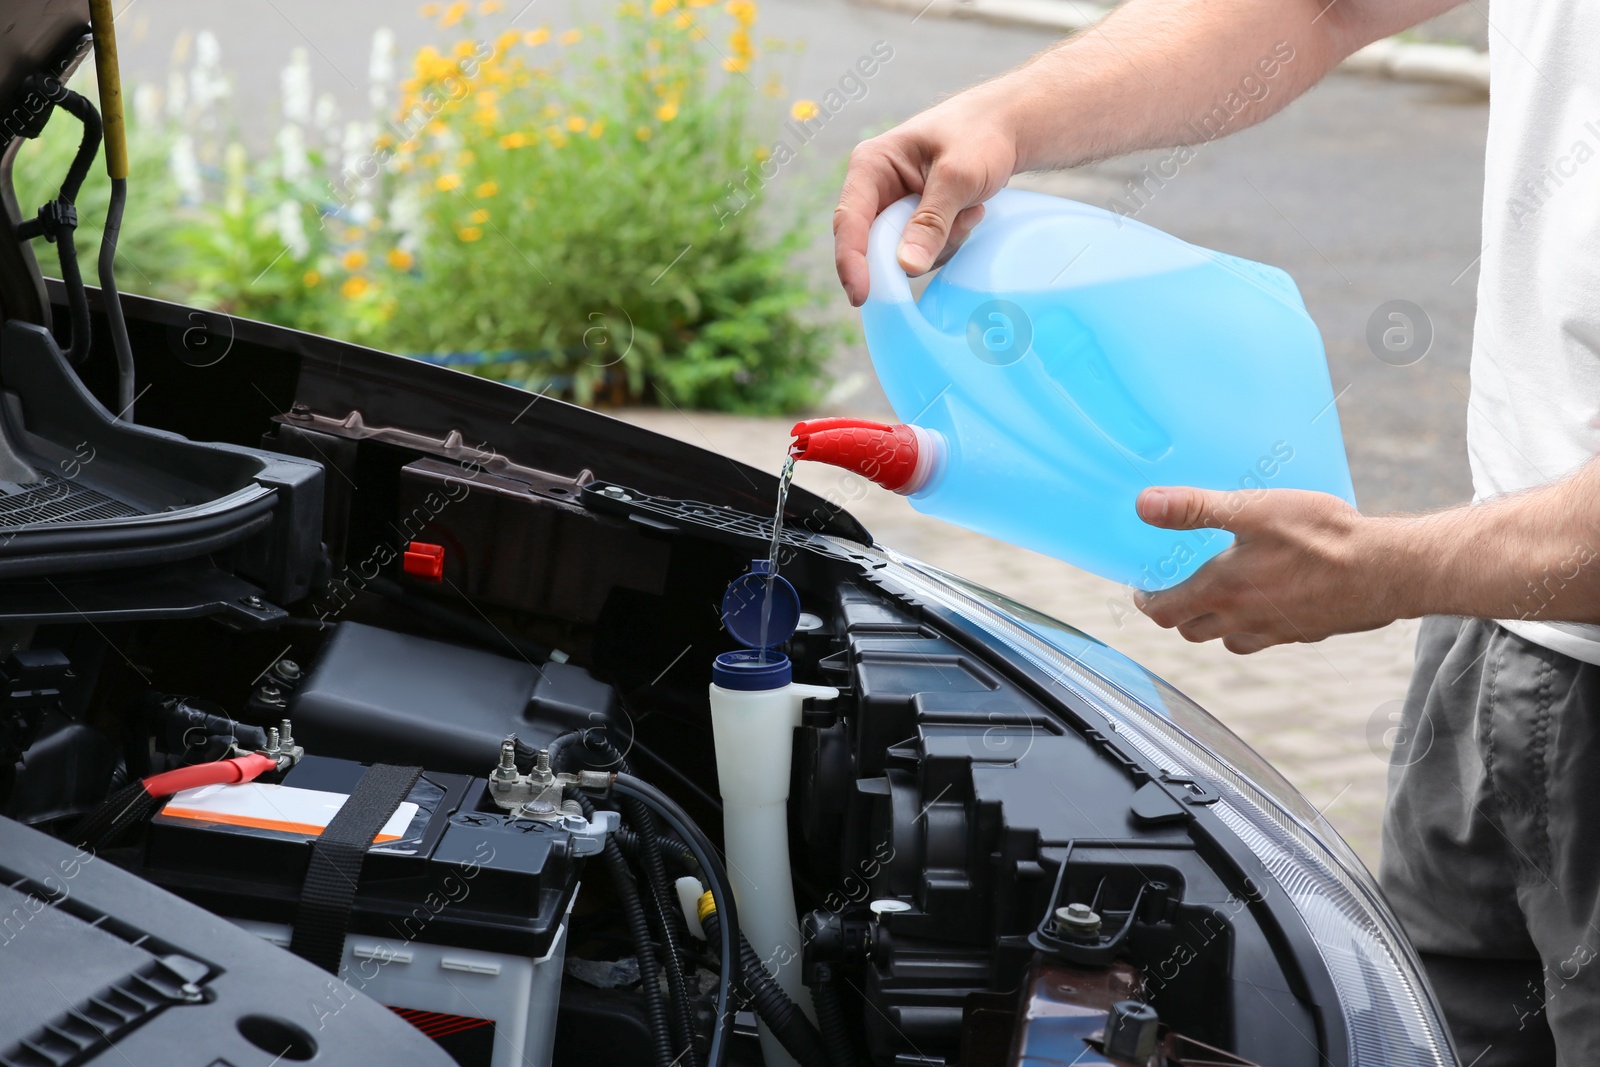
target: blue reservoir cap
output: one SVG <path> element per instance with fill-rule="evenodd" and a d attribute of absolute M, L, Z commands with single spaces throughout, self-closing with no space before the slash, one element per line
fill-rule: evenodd
<path fill-rule="evenodd" d="M 722 622 L 729 633 L 740 643 L 751 649 L 773 649 L 787 642 L 796 629 L 801 611 L 800 599 L 792 585 L 782 577 L 771 573 L 769 560 L 753 560 L 749 571 L 729 584 L 722 603 Z"/>
<path fill-rule="evenodd" d="M 741 691 L 763 691 L 783 688 L 792 681 L 791 661 L 783 653 L 771 650 L 743 649 L 723 653 L 717 656 L 713 665 L 713 681 L 719 688 Z"/>

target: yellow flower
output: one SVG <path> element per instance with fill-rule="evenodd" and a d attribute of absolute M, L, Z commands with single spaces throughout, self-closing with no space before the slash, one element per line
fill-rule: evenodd
<path fill-rule="evenodd" d="M 813 102 L 806 99 L 801 99 L 794 102 L 790 109 L 791 117 L 798 121 L 806 121 L 818 115 L 818 106 Z"/>
<path fill-rule="evenodd" d="M 449 28 L 459 23 L 468 12 L 468 4 L 463 0 L 457 0 L 445 9 L 439 23 L 442 28 Z"/>
<path fill-rule="evenodd" d="M 351 225 L 347 228 L 344 234 L 344 240 L 353 242 L 360 239 L 363 235 L 362 231 L 359 227 Z"/>
<path fill-rule="evenodd" d="M 399 271 L 407 271 L 414 265 L 414 258 L 409 252 L 396 246 L 388 252 L 386 258 L 390 267 Z"/>
<path fill-rule="evenodd" d="M 726 71 L 737 73 L 747 71 L 750 65 L 750 61 L 748 57 L 735 55 L 724 58 L 722 65 Z"/>
<path fill-rule="evenodd" d="M 638 18 L 642 13 L 642 9 L 637 4 L 630 1 L 619 5 L 618 12 L 618 16 L 629 18 Z"/>
<path fill-rule="evenodd" d="M 752 0 L 728 0 L 726 10 L 739 24 L 747 26 L 753 24 L 756 18 L 757 6 Z"/>
<path fill-rule="evenodd" d="M 481 199 L 495 196 L 499 192 L 499 187 L 497 182 L 493 180 L 487 180 L 477 186 L 475 190 L 476 197 Z"/>
<path fill-rule="evenodd" d="M 532 142 L 526 133 L 516 131 L 502 136 L 498 141 L 502 148 L 513 149 L 525 147 Z"/>
<path fill-rule="evenodd" d="M 342 285 L 340 291 L 343 296 L 348 299 L 354 299 L 360 297 L 368 291 L 370 284 L 366 278 L 358 275 L 350 277 Z"/>
<path fill-rule="evenodd" d="M 770 98 L 778 98 L 785 95 L 785 90 L 781 81 L 776 73 L 771 73 L 763 86 L 763 94 Z"/>
<path fill-rule="evenodd" d="M 439 191 L 446 192 L 458 189 L 462 184 L 462 180 L 459 174 L 449 174 L 441 175 L 436 181 L 436 186 Z"/>
<path fill-rule="evenodd" d="M 635 128 L 634 135 L 636 139 L 642 142 L 650 140 L 653 131 L 647 126 L 641 125 Z"/>
<path fill-rule="evenodd" d="M 320 283 L 321 275 L 317 270 L 313 269 L 305 272 L 302 280 L 304 285 L 308 288 L 315 287 Z"/>
<path fill-rule="evenodd" d="M 473 224 L 480 225 L 488 222 L 489 218 L 489 212 L 483 209 L 479 209 L 470 213 L 468 217 L 468 221 Z"/>
<path fill-rule="evenodd" d="M 605 120 L 601 119 L 591 124 L 589 128 L 589 136 L 593 139 L 597 139 L 602 136 L 606 125 Z"/>
<path fill-rule="evenodd" d="M 563 45 L 570 45 L 575 44 L 582 40 L 583 34 L 582 30 L 574 28 L 563 33 L 559 39 L 559 43 Z"/>
<path fill-rule="evenodd" d="M 652 15 L 659 17 L 668 13 L 677 8 L 677 0 L 652 0 L 650 10 Z"/>
<path fill-rule="evenodd" d="M 687 6 L 691 8 L 703 8 L 711 6 L 717 2 L 717 0 L 687 0 Z"/>
<path fill-rule="evenodd" d="M 507 52 L 523 36 L 519 30 L 509 29 L 502 32 L 495 40 L 494 50 L 497 54 Z"/>
<path fill-rule="evenodd" d="M 358 249 L 354 249 L 345 253 L 341 260 L 341 264 L 346 271 L 354 272 L 366 265 L 368 257 L 365 252 Z"/>
<path fill-rule="evenodd" d="M 461 228 L 457 231 L 457 235 L 460 240 L 464 242 L 473 242 L 479 240 L 483 236 L 483 232 L 478 226 L 466 226 Z"/>
<path fill-rule="evenodd" d="M 671 122 L 678 114 L 679 108 L 676 100 L 668 100 L 659 107 L 656 112 L 657 118 L 663 122 Z"/>
<path fill-rule="evenodd" d="M 558 127 L 554 126 L 546 127 L 545 133 L 547 138 L 553 146 L 558 149 L 564 147 L 569 143 L 569 139 L 566 133 Z"/>
<path fill-rule="evenodd" d="M 553 118 L 559 115 L 561 111 L 560 105 L 553 103 L 549 103 L 544 106 L 541 111 L 541 116 L 545 118 Z"/>
<path fill-rule="evenodd" d="M 523 36 L 523 44 L 529 47 L 537 47 L 549 41 L 551 35 L 548 27 L 541 27 L 527 32 Z"/>
<path fill-rule="evenodd" d="M 479 13 L 485 15 L 492 14 L 501 11 L 504 7 L 502 0 L 482 0 L 478 8 Z"/>
<path fill-rule="evenodd" d="M 674 24 L 677 29 L 687 29 L 695 23 L 694 17 L 687 11 L 680 11 L 674 18 Z"/>
<path fill-rule="evenodd" d="M 566 128 L 570 131 L 576 133 L 584 132 L 588 125 L 587 120 L 581 116 L 577 115 L 572 115 L 567 118 L 566 123 Z"/>
<path fill-rule="evenodd" d="M 441 4 L 430 2 L 422 5 L 419 10 L 421 18 L 430 19 L 436 18 L 440 13 L 441 9 Z"/>
<path fill-rule="evenodd" d="M 764 147 L 758 147 L 754 150 L 753 157 L 759 162 L 764 161 L 770 157 L 770 150 Z"/>

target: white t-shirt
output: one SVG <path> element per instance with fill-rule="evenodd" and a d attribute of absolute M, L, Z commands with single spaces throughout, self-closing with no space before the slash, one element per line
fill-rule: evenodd
<path fill-rule="evenodd" d="M 1482 500 L 1567 476 L 1600 451 L 1600 3 L 1590 0 L 1492 0 L 1490 19 L 1491 103 L 1486 158 L 1482 256 L 1472 357 L 1467 442 L 1476 499 Z M 1501 619 L 1509 630 L 1547 648 L 1600 665 L 1600 626 Z M 1577 566 L 1600 567 L 1600 539 L 1570 547 L 1571 558 L 1528 589 L 1530 609 L 1542 601 L 1558 607 Z"/>

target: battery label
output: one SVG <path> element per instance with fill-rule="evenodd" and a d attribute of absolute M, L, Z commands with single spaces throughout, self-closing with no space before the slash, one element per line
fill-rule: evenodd
<path fill-rule="evenodd" d="M 164 817 L 279 832 L 301 836 L 320 836 L 348 798 L 347 794 L 264 783 L 212 785 L 181 791 L 170 798 L 159 814 Z M 374 838 L 374 845 L 401 839 L 419 809 L 416 803 L 406 801 L 401 804 Z"/>

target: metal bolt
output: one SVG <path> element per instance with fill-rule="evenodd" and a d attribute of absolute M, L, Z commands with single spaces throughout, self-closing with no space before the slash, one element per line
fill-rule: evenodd
<path fill-rule="evenodd" d="M 291 406 L 288 417 L 299 420 L 307 420 L 311 418 L 311 411 L 308 405 L 301 403 L 296 403 Z"/>
<path fill-rule="evenodd" d="M 507 737 L 501 744 L 500 761 L 495 773 L 496 778 L 503 781 L 513 781 L 518 777 L 518 773 L 515 760 L 516 747 L 514 738 Z"/>
<path fill-rule="evenodd" d="M 294 745 L 291 720 L 288 718 L 283 718 L 280 724 L 279 731 L 280 743 L 284 749 L 292 749 Z"/>
<path fill-rule="evenodd" d="M 1099 935 L 1102 923 L 1101 917 L 1087 905 L 1082 903 L 1071 903 L 1055 910 L 1054 915 L 1058 931 L 1070 938 L 1083 940 L 1092 939 Z"/>
<path fill-rule="evenodd" d="M 622 487 L 614 485 L 608 485 L 602 491 L 603 495 L 615 498 L 621 498 L 626 496 L 626 492 Z"/>
<path fill-rule="evenodd" d="M 258 687 L 257 696 L 260 701 L 269 705 L 280 706 L 286 704 L 286 700 L 280 687 L 272 681 L 266 680 Z"/>
<path fill-rule="evenodd" d="M 547 817 L 557 814 L 557 808 L 553 803 L 539 798 L 525 803 L 522 807 L 523 814 L 538 818 Z"/>
<path fill-rule="evenodd" d="M 273 673 L 283 680 L 292 684 L 300 679 L 302 675 L 301 669 L 295 661 L 287 659 L 283 659 L 276 662 L 273 667 Z"/>
<path fill-rule="evenodd" d="M 268 737 L 266 753 L 269 756 L 275 758 L 281 753 L 281 742 L 279 729 L 275 727 L 268 728 Z"/>
<path fill-rule="evenodd" d="M 264 600 L 258 595 L 250 595 L 244 598 L 244 603 L 249 607 L 257 610 L 264 608 Z"/>

